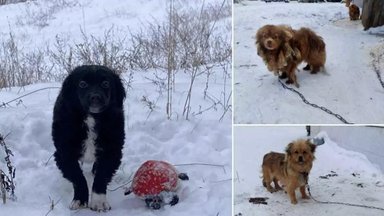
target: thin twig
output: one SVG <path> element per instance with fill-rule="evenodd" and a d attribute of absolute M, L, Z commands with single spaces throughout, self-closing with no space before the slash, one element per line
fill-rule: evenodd
<path fill-rule="evenodd" d="M 232 181 L 232 178 L 227 179 L 215 181 L 213 181 L 209 182 L 214 184 L 217 183 L 221 183 L 225 182 Z"/>
<path fill-rule="evenodd" d="M 51 201 L 50 210 L 44 215 L 46 216 L 50 214 L 50 212 L 52 212 L 53 211 L 55 206 L 61 201 L 61 197 L 55 204 L 54 201 L 49 195 L 50 203 Z"/>
<path fill-rule="evenodd" d="M 53 153 L 48 159 L 45 164 L 45 166 L 47 166 L 49 162 L 54 155 Z"/>
<path fill-rule="evenodd" d="M 122 188 L 132 182 L 132 180 L 129 180 L 129 181 L 113 189 L 106 189 L 109 191 L 115 191 L 121 188 Z"/>
<path fill-rule="evenodd" d="M 27 96 L 43 90 L 52 89 L 58 89 L 61 87 L 48 87 L 44 88 L 38 89 L 34 91 L 33 91 L 18 97 L 12 100 L 1 104 L 0 107 L 1 109 L 1 107 L 5 107 L 11 103 L 20 99 Z"/>

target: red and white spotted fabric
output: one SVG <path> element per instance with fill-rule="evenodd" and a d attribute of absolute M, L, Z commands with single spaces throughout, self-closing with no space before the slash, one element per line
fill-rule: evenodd
<path fill-rule="evenodd" d="M 134 194 L 142 198 L 152 195 L 157 195 L 164 191 L 171 191 L 173 192 L 177 190 L 178 182 L 178 174 L 175 168 L 170 164 L 166 162 L 162 161 L 149 160 L 142 164 L 135 174 L 132 184 L 131 189 Z"/>

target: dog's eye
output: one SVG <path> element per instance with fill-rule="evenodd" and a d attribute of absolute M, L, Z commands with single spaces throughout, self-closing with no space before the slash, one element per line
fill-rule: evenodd
<path fill-rule="evenodd" d="M 296 151 L 293 153 L 297 154 L 300 152 Z"/>
<path fill-rule="evenodd" d="M 79 86 L 81 88 L 87 88 L 88 86 L 88 84 L 84 81 L 80 81 Z"/>
<path fill-rule="evenodd" d="M 303 154 L 307 154 L 306 150 L 305 152 L 304 150 Z"/>
<path fill-rule="evenodd" d="M 103 89 L 104 88 L 109 88 L 110 87 L 110 83 L 107 81 L 103 81 L 101 85 Z"/>

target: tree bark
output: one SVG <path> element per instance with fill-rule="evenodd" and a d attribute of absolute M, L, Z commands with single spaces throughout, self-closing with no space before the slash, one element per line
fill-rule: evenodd
<path fill-rule="evenodd" d="M 362 14 L 362 23 L 364 27 L 364 31 L 372 27 L 376 27 L 379 26 L 384 25 L 384 1 L 382 0 L 364 0 L 364 2 Z"/>

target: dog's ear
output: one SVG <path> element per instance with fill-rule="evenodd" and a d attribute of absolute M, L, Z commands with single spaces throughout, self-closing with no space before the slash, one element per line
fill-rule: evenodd
<path fill-rule="evenodd" d="M 261 42 L 264 34 L 265 34 L 267 29 L 271 27 L 271 25 L 267 25 L 260 27 L 257 31 L 255 37 L 256 40 L 256 44 Z"/>
<path fill-rule="evenodd" d="M 76 108 L 81 109 L 80 106 L 80 102 L 78 97 L 77 96 L 78 79 L 76 72 L 76 69 L 71 72 L 68 75 L 65 79 L 62 84 L 62 87 L 60 91 L 60 95 L 62 99 L 67 98 L 73 98 L 70 100 L 64 100 L 60 101 L 64 104 L 67 104 L 68 107 L 71 107 L 76 106 Z"/>
<path fill-rule="evenodd" d="M 308 139 L 306 142 L 309 146 L 311 150 L 312 153 L 314 153 L 316 149 L 317 145 L 314 144 Z"/>
<path fill-rule="evenodd" d="M 260 40 L 262 36 L 261 37 L 261 33 L 262 32 L 258 31 L 255 36 L 255 43 L 257 46 L 260 42 Z"/>
<path fill-rule="evenodd" d="M 285 150 L 285 151 L 287 155 L 291 155 L 292 147 L 294 144 L 293 142 L 292 142 L 288 144 Z"/>
<path fill-rule="evenodd" d="M 123 107 L 123 102 L 126 96 L 126 94 L 124 86 L 120 77 L 116 74 L 114 74 L 113 78 L 114 80 L 115 92 L 117 103 L 119 107 Z"/>

